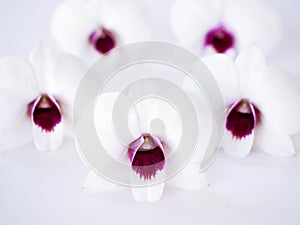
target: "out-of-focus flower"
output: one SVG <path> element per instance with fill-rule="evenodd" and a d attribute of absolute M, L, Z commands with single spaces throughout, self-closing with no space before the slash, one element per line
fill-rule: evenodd
<path fill-rule="evenodd" d="M 2 150 L 23 142 L 33 136 L 36 147 L 40 150 L 58 149 L 62 143 L 64 134 L 68 127 L 71 132 L 72 112 L 72 108 L 76 90 L 86 68 L 86 65 L 78 58 L 69 54 L 56 54 L 51 47 L 44 43 L 40 43 L 33 50 L 30 55 L 28 60 L 17 57 L 6 57 L 0 59 L 0 109 L 1 113 L 0 122 L 0 144 Z"/>
<path fill-rule="evenodd" d="M 250 44 L 256 43 L 266 52 L 272 49 L 279 41 L 281 34 L 281 25 L 278 17 L 264 1 L 258 0 L 177 0 L 174 5 L 171 12 L 171 25 L 178 41 L 184 46 L 201 55 L 215 53 L 224 53 L 235 56 L 237 53 Z"/>
<path fill-rule="evenodd" d="M 226 132 L 223 144 L 223 148 L 227 154 L 240 157 L 244 157 L 248 155 L 254 143 L 264 151 L 275 156 L 291 156 L 295 154 L 295 150 L 290 136 L 300 130 L 300 121 L 299 117 L 300 105 L 300 88 L 299 81 L 280 68 L 272 65 L 267 67 L 263 53 L 256 45 L 247 47 L 240 55 L 239 54 L 234 62 L 225 55 L 219 54 L 205 57 L 203 60 L 213 73 L 221 88 L 227 107 Z"/>
<path fill-rule="evenodd" d="M 128 0 L 68 0 L 59 5 L 54 14 L 52 25 L 52 32 L 54 37 L 57 42 L 64 50 L 72 53 L 80 57 L 89 62 L 93 62 L 102 55 L 107 53 L 114 47 L 128 43 L 138 41 L 149 39 L 151 32 L 149 19 L 145 11 L 138 1 Z"/>
<path fill-rule="evenodd" d="M 101 108 L 98 104 L 95 108 L 95 125 L 101 144 L 114 159 L 130 167 L 132 171 L 130 175 L 132 179 L 141 181 L 140 184 L 148 184 L 148 186 L 142 187 L 131 187 L 133 197 L 138 201 L 148 201 L 152 202 L 157 201 L 161 198 L 165 187 L 165 182 L 149 186 L 149 181 L 157 181 L 156 178 L 164 176 L 166 166 L 169 162 L 168 160 L 179 145 L 182 131 L 180 122 L 167 105 L 163 105 L 159 104 L 159 100 L 151 99 L 145 100 L 134 107 L 128 115 L 128 122 L 130 131 L 135 138 L 128 140 L 126 144 L 121 142 L 115 135 L 115 131 L 113 127 L 113 120 L 112 113 L 115 101 L 120 93 L 105 93 L 100 96 Z M 170 185 L 187 190 L 196 190 L 201 189 L 207 186 L 206 176 L 199 172 L 201 159 L 196 152 L 187 166 L 171 179 L 166 182 Z M 117 185 L 110 183 L 91 171 L 88 176 L 83 186 L 84 189 L 94 192 L 101 192 L 109 190 L 120 189 Z M 153 120 L 159 118 L 165 123 L 165 131 L 163 137 L 161 133 L 151 130 L 149 126 Z"/>

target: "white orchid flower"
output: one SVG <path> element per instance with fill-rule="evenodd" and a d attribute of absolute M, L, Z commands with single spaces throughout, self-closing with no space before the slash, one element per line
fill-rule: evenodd
<path fill-rule="evenodd" d="M 0 59 L 0 108 L 1 112 L 0 125 L 0 140 L 1 150 L 7 149 L 23 142 L 33 136 L 34 142 L 36 146 L 39 150 L 50 150 L 59 148 L 61 146 L 65 132 L 70 128 L 72 119 L 72 107 L 77 86 L 87 66 L 78 58 L 69 54 L 55 54 L 52 48 L 45 43 L 41 43 L 33 49 L 28 60 L 17 57 L 5 57 Z"/>
<path fill-rule="evenodd" d="M 180 44 L 196 52 L 197 54 L 206 55 L 213 53 L 225 53 L 234 56 L 244 48 L 251 44 L 256 43 L 266 52 L 271 50 L 279 42 L 281 35 L 281 24 L 278 16 L 264 1 L 260 0 L 177 0 L 174 5 L 171 11 L 171 25 L 175 35 Z"/>
<path fill-rule="evenodd" d="M 52 25 L 52 31 L 54 38 L 57 42 L 65 51 L 70 52 L 82 58 L 88 62 L 93 62 L 102 55 L 117 46 L 132 42 L 145 40 L 149 39 L 151 34 L 150 23 L 147 16 L 147 12 L 138 4 L 139 2 L 131 0 L 68 0 L 59 5 L 54 14 Z"/>
<path fill-rule="evenodd" d="M 220 54 L 204 57 L 204 63 L 210 68 L 221 88 L 227 107 L 226 130 L 223 146 L 226 153 L 233 156 L 244 157 L 248 155 L 254 144 L 264 151 L 272 155 L 279 156 L 289 156 L 296 155 L 291 136 L 300 130 L 300 119 L 299 115 L 300 109 L 300 88 L 299 81 L 277 66 L 270 66 L 266 65 L 265 57 L 260 49 L 253 44 L 238 55 L 234 63 L 231 58 L 223 54 Z"/>
<path fill-rule="evenodd" d="M 157 99 L 149 99 L 138 102 L 130 112 L 128 116 L 128 123 L 130 131 L 135 138 L 126 140 L 124 145 L 116 136 L 113 124 L 113 108 L 116 100 L 122 93 L 115 92 L 100 94 L 102 104 L 95 107 L 95 126 L 100 141 L 111 157 L 120 162 L 131 167 L 132 171 L 131 176 L 133 180 L 138 180 L 148 185 L 150 181 L 154 181 L 158 177 L 163 177 L 168 160 L 172 155 L 180 143 L 182 132 L 180 119 L 172 107 L 168 103 L 163 103 Z M 203 142 L 198 144 L 197 149 L 190 162 L 177 174 L 169 180 L 165 181 L 164 179 L 158 184 L 131 188 L 134 199 L 141 202 L 146 201 L 153 202 L 157 201 L 162 197 L 165 187 L 165 183 L 178 188 L 186 190 L 200 190 L 208 185 L 205 174 L 200 171 L 200 163 L 204 153 L 200 151 L 208 146 L 209 138 L 205 138 L 206 134 L 208 137 L 211 131 L 209 127 L 207 127 L 206 133 L 202 135 Z M 83 186 L 84 189 L 93 192 L 102 192 L 112 190 L 120 189 L 119 185 L 110 183 L 91 170 Z M 157 119 L 164 121 L 165 126 L 164 135 L 159 130 L 151 129 L 151 123 Z M 201 126 L 205 124 L 209 119 L 204 115 L 200 120 Z M 122 102 L 126 101 L 127 97 L 123 97 Z M 146 83 L 145 88 L 150 87 Z"/>

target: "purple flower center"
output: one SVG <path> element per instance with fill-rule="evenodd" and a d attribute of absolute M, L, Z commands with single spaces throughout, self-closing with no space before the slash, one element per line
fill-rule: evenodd
<path fill-rule="evenodd" d="M 240 139 L 252 134 L 253 131 L 257 123 L 259 122 L 260 112 L 251 102 L 245 99 L 241 99 L 243 100 L 238 101 L 232 105 L 228 112 L 227 116 L 226 125 L 227 130 L 228 130 L 232 133 L 233 137 Z"/>
<path fill-rule="evenodd" d="M 219 27 L 214 28 L 207 33 L 205 39 L 205 46 L 211 46 L 219 53 L 224 53 L 228 50 L 234 46 L 235 39 L 234 38 L 233 34 L 228 31 L 222 26 L 217 26 Z"/>
<path fill-rule="evenodd" d="M 61 122 L 62 118 L 62 114 L 59 105 L 55 99 L 48 95 L 44 94 L 40 96 L 35 100 L 28 104 L 28 110 L 33 122 L 43 130 L 47 132 L 49 132 L 53 131 L 55 126 Z"/>
<path fill-rule="evenodd" d="M 156 173 L 164 168 L 165 164 L 165 158 L 164 149 L 161 142 L 155 137 L 148 134 L 144 134 L 130 144 L 128 150 L 128 154 L 131 161 L 132 168 L 136 173 L 140 175 L 140 178 L 144 178 L 144 181 L 155 177 Z"/>
<path fill-rule="evenodd" d="M 100 53 L 102 54 L 106 54 L 108 52 L 116 46 L 116 41 L 114 35 L 111 31 L 104 28 L 101 28 L 97 29 L 90 35 L 89 40 L 90 44 Z"/>

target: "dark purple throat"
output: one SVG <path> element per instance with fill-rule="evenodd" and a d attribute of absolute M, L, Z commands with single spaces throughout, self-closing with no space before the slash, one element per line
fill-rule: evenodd
<path fill-rule="evenodd" d="M 116 42 L 114 34 L 111 31 L 104 28 L 100 28 L 91 33 L 89 40 L 90 43 L 99 53 L 104 54 L 108 53 L 108 52 L 116 46 Z"/>
<path fill-rule="evenodd" d="M 212 46 L 218 54 L 219 53 L 224 53 L 228 50 L 232 48 L 233 48 L 235 42 L 234 35 L 228 31 L 222 26 L 217 26 L 219 27 L 214 28 L 207 33 L 205 39 L 205 46 Z"/>
<path fill-rule="evenodd" d="M 62 118 L 62 114 L 58 104 L 55 100 L 55 99 L 47 95 L 42 95 L 38 98 L 37 98 L 33 104 L 31 103 L 28 105 L 30 114 L 32 119 L 34 123 L 45 131 L 48 132 L 53 131 L 55 126 L 61 122 Z"/>
<path fill-rule="evenodd" d="M 148 134 L 145 134 L 130 144 L 128 151 L 129 156 L 131 160 L 132 168 L 136 173 L 140 175 L 140 178 L 144 178 L 145 180 L 149 180 L 152 178 L 154 178 L 157 172 L 163 170 L 165 163 L 165 159 L 164 150 L 161 144 L 158 139 Z"/>
<path fill-rule="evenodd" d="M 253 131 L 255 127 L 259 120 L 260 114 L 259 110 L 251 103 L 247 100 L 243 99 L 239 101 L 232 105 L 228 112 L 227 116 L 226 125 L 226 129 L 232 133 L 233 137 L 240 139 L 252 134 Z"/>

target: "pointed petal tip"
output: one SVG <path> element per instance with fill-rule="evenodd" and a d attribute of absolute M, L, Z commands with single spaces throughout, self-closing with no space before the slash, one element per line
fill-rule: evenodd
<path fill-rule="evenodd" d="M 267 133 L 261 134 L 261 130 L 260 132 L 261 135 L 257 138 L 258 147 L 259 147 L 266 153 L 272 156 L 277 157 L 284 157 L 282 158 L 294 157 L 298 154 L 297 153 L 291 138 L 289 135 L 279 135 L 274 132 L 273 135 L 269 133 Z M 275 140 L 272 138 L 276 136 L 274 135 L 277 135 Z"/>
<path fill-rule="evenodd" d="M 273 152 L 273 149 L 269 149 L 263 148 L 261 149 L 266 153 L 271 156 L 281 158 L 279 157 L 283 158 L 296 157 L 297 155 L 297 153 L 294 148 L 288 148 L 290 149 L 284 148 L 280 149 L 282 150 L 275 149 Z"/>

